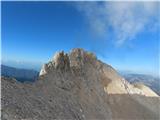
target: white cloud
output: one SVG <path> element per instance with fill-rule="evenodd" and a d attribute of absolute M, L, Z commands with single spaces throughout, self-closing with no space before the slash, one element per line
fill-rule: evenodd
<path fill-rule="evenodd" d="M 133 39 L 139 34 L 145 30 L 155 30 L 155 28 L 159 28 L 159 23 L 158 16 L 159 18 L 158 12 L 160 12 L 158 6 L 160 5 L 159 2 L 79 2 L 77 6 L 78 10 L 80 10 L 86 17 L 91 28 L 97 35 L 106 36 L 107 36 L 108 31 L 112 29 L 115 36 L 116 36 L 115 40 L 115 44 L 119 46 L 124 44 L 127 40 L 131 40 Z"/>

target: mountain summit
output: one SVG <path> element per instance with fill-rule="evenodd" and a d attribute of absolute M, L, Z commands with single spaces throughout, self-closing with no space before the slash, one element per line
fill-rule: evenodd
<path fill-rule="evenodd" d="M 109 65 L 106 64 L 97 59 L 95 55 L 82 49 L 77 48 L 72 50 L 68 53 L 61 52 L 57 52 L 51 60 L 46 64 L 44 64 L 40 72 L 39 77 L 37 81 L 33 83 L 20 83 L 17 81 L 2 77 L 2 118 L 7 120 L 16 119 L 46 120 L 59 119 L 74 119 L 79 120 L 96 119 L 115 120 L 119 119 L 128 120 L 141 120 L 150 119 L 159 120 L 159 102 L 160 104 L 159 96 L 148 87 L 144 85 L 138 83 L 133 85 L 128 82 L 116 72 L 116 70 Z"/>
<path fill-rule="evenodd" d="M 141 85 L 137 85 L 138 83 L 136 85 L 132 85 L 128 82 L 116 72 L 116 70 L 109 65 L 106 64 L 97 59 L 95 55 L 92 53 L 79 48 L 75 49 L 74 49 L 68 54 L 63 51 L 61 52 L 57 52 L 54 56 L 52 60 L 48 63 L 43 65 L 43 66 L 40 72 L 40 77 L 43 76 L 50 76 L 50 74 L 52 75 L 53 73 L 58 71 L 62 73 L 69 73 L 75 77 L 78 76 L 78 72 L 79 74 L 79 76 L 84 77 L 87 75 L 88 77 L 88 81 L 91 82 L 94 80 L 97 81 L 94 83 L 101 83 L 102 88 L 104 88 L 104 91 L 108 94 L 138 94 L 148 96 L 158 96 L 157 94 L 148 87 L 144 85 L 142 86 L 144 87 L 138 87 Z M 51 77 L 52 79 L 54 78 L 52 77 Z"/>

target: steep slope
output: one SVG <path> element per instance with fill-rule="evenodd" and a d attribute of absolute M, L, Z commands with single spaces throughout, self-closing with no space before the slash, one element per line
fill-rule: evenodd
<path fill-rule="evenodd" d="M 143 89 L 138 88 L 125 81 L 125 79 L 118 74 L 110 65 L 105 64 L 98 60 L 95 55 L 89 52 L 85 51 L 81 49 L 74 49 L 68 54 L 61 52 L 57 53 L 54 57 L 49 63 L 45 64 L 41 70 L 39 80 L 34 83 L 20 83 L 13 80 L 8 80 L 8 78 L 2 78 L 2 119 L 12 120 L 13 119 L 36 119 L 41 120 L 64 119 L 100 119 L 115 120 L 119 119 L 128 120 L 135 119 L 133 120 L 154 119 L 159 120 L 159 105 L 160 101 L 158 95 L 154 94 L 149 94 L 143 91 Z"/>
<path fill-rule="evenodd" d="M 134 83 L 132 84 L 137 83 L 143 83 L 143 84 L 148 86 L 153 90 L 159 95 L 160 95 L 160 78 L 154 76 L 142 74 L 133 74 L 125 72 L 122 73 L 122 74 L 125 79 L 131 83 Z"/>
<path fill-rule="evenodd" d="M 143 91 L 145 95 L 152 96 L 157 96 L 157 94 L 152 90 L 148 87 L 146 86 L 142 83 L 136 83 L 132 84 L 135 85 L 133 86 Z"/>
<path fill-rule="evenodd" d="M 81 49 L 73 49 L 71 53 L 69 54 L 65 54 L 64 52 L 56 53 L 52 61 L 51 61 L 47 64 L 44 65 L 40 72 L 40 76 L 44 76 L 46 77 L 54 74 L 49 74 L 51 73 L 49 72 L 54 73 L 54 71 L 60 70 L 62 72 L 66 71 L 69 72 L 73 73 L 73 75 L 74 75 L 78 74 L 75 72 L 78 72 L 82 74 L 80 76 L 84 77 L 86 75 L 91 75 L 89 76 L 90 78 L 88 79 L 96 79 L 94 83 L 97 82 L 102 84 L 101 88 L 104 88 L 105 92 L 109 93 L 110 94 L 140 94 L 148 96 L 158 96 L 157 94 L 153 92 L 155 94 L 148 94 L 141 89 L 137 87 L 135 87 L 128 82 L 122 77 L 110 66 L 101 62 L 102 61 L 97 60 L 97 59 L 93 53 L 90 53 L 85 51 Z M 54 77 L 49 77 L 52 78 Z"/>

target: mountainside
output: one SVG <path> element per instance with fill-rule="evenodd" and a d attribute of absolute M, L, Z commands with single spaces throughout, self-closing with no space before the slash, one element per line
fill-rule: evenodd
<path fill-rule="evenodd" d="M 20 83 L 13 79 L 2 77 L 2 120 L 14 120 L 27 119 L 36 120 L 34 119 L 42 120 L 65 119 L 76 119 L 80 120 L 87 119 L 120 120 L 145 120 L 143 119 L 152 120 L 159 120 L 160 102 L 159 96 L 148 87 L 144 85 L 135 84 L 133 85 L 128 82 L 116 72 L 117 71 L 110 66 L 98 60 L 94 54 L 83 50 L 84 49 L 73 49 L 69 54 L 63 52 L 63 51 L 55 54 L 55 55 L 51 61 L 43 66 L 40 72 L 39 79 L 33 83 Z"/>
<path fill-rule="evenodd" d="M 159 95 L 160 95 L 160 78 L 151 76 L 151 75 L 137 74 L 123 74 L 123 76 L 125 79 L 131 83 L 143 83 L 143 84 L 148 86 L 153 90 Z"/>
<path fill-rule="evenodd" d="M 28 69 L 22 69 L 11 67 L 5 65 L 1 65 L 1 75 L 7 77 L 12 77 L 17 79 L 17 80 L 22 82 L 27 81 L 34 81 L 38 78 L 38 74 L 39 74 L 37 71 Z"/>

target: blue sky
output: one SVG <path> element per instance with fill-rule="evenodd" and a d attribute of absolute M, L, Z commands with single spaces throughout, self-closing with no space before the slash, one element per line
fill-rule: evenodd
<path fill-rule="evenodd" d="M 14 66 L 23 65 L 21 66 L 33 68 L 47 62 L 51 59 L 56 51 L 63 50 L 67 52 L 73 48 L 78 47 L 94 52 L 98 57 L 98 58 L 119 70 L 133 71 L 139 73 L 146 73 L 158 75 L 159 71 L 159 26 L 159 22 L 158 3 L 154 2 L 2 2 L 2 63 Z"/>

